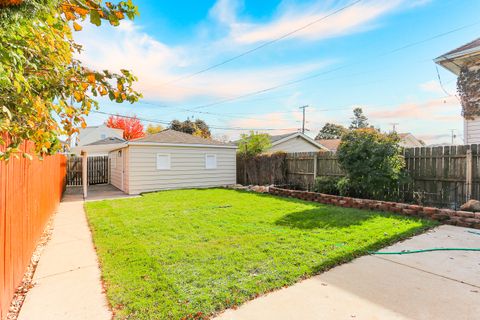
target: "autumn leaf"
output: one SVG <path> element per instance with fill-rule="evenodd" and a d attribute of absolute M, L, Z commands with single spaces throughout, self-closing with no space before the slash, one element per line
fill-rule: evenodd
<path fill-rule="evenodd" d="M 80 31 L 82 30 L 82 26 L 76 22 L 73 22 L 73 26 L 75 31 Z"/>
<path fill-rule="evenodd" d="M 77 102 L 81 102 L 83 97 L 83 93 L 82 95 L 81 93 L 77 91 L 78 92 L 74 92 L 74 97 L 76 101 Z"/>
<path fill-rule="evenodd" d="M 101 24 L 101 21 L 99 12 L 97 10 L 93 9 L 90 12 L 90 22 L 95 25 L 98 26 L 102 25 Z"/>
<path fill-rule="evenodd" d="M 104 86 L 100 86 L 99 91 L 102 97 L 103 96 L 107 94 L 107 91 Z"/>
<path fill-rule="evenodd" d="M 90 84 L 95 84 L 95 75 L 93 73 L 89 73 L 91 74 L 88 74 L 87 79 Z"/>
<path fill-rule="evenodd" d="M 125 18 L 124 14 L 120 11 L 115 11 L 115 16 L 119 19 L 121 20 Z"/>

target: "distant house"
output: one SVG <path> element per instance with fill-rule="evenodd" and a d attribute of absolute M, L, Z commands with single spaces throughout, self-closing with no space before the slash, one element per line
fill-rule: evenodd
<path fill-rule="evenodd" d="M 270 136 L 271 146 L 266 152 L 270 153 L 272 152 L 281 151 L 289 153 L 296 152 L 309 152 L 328 151 L 328 149 L 324 146 L 318 142 L 304 134 L 300 132 L 286 134 Z"/>
<path fill-rule="evenodd" d="M 169 129 L 166 129 L 157 134 L 150 135 L 145 137 L 125 142 L 118 148 L 109 152 L 109 163 L 111 175 L 111 184 L 129 194 L 133 194 L 168 189 L 213 187 L 231 185 L 236 184 L 236 146 L 187 134 Z"/>
<path fill-rule="evenodd" d="M 399 145 L 405 148 L 409 148 L 420 147 L 424 146 L 424 143 L 420 140 L 410 133 L 398 133 L 400 140 Z M 336 152 L 340 144 L 341 140 L 342 139 L 319 139 L 321 140 L 316 140 L 318 143 L 326 147 L 329 151 L 334 152 Z"/>
<path fill-rule="evenodd" d="M 400 140 L 399 145 L 405 148 L 409 148 L 422 147 L 425 145 L 422 141 L 415 137 L 413 134 L 409 133 L 398 133 Z"/>
<path fill-rule="evenodd" d="M 86 151 L 89 156 L 106 156 L 112 150 L 117 148 L 125 142 L 123 138 L 123 129 L 109 128 L 104 124 L 97 126 L 91 126 L 81 129 L 74 140 L 74 144 L 71 149 L 71 153 L 78 155 L 83 151 Z"/>
<path fill-rule="evenodd" d="M 458 76 L 457 87 L 462 87 L 467 89 L 464 95 L 460 94 L 462 106 L 462 114 L 464 118 L 464 139 L 466 144 L 476 144 L 480 143 L 480 92 L 479 88 L 480 84 L 480 38 L 477 39 L 458 48 L 444 54 L 434 60 L 437 63 Z"/>
<path fill-rule="evenodd" d="M 324 146 L 329 150 L 327 151 L 336 152 L 340 144 L 341 140 L 342 139 L 320 139 L 315 141 Z"/>

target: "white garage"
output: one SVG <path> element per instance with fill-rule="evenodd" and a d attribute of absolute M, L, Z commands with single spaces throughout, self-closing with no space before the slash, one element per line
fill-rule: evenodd
<path fill-rule="evenodd" d="M 232 185 L 236 183 L 236 146 L 213 140 L 207 139 L 168 129 L 156 134 L 147 136 L 139 139 L 128 141 L 120 148 L 113 150 L 109 153 L 110 183 L 121 190 L 129 194 L 136 194 L 153 191 L 170 189 L 215 187 L 220 186 Z"/>

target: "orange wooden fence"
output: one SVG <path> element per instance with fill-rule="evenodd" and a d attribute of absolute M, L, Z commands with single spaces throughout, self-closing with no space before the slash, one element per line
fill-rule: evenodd
<path fill-rule="evenodd" d="M 35 158 L 31 160 L 21 157 L 17 159 L 12 157 L 9 162 L 0 161 L 0 320 L 5 318 L 12 298 L 16 288 L 21 282 L 34 250 L 48 220 L 55 211 L 60 201 L 65 186 L 66 168 L 66 157 L 62 155 L 47 156 L 42 160 Z M 24 151 L 31 147 L 31 143 L 26 143 L 21 146 Z M 4 147 L 0 145 L 0 151 L 4 151 Z"/>

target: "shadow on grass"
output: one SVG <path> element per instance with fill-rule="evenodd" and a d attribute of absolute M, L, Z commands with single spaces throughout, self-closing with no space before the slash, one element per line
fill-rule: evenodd
<path fill-rule="evenodd" d="M 313 229 L 320 228 L 324 229 L 333 228 L 342 228 L 354 225 L 359 225 L 368 220 L 378 216 L 378 213 L 370 211 L 356 210 L 324 206 L 319 206 L 318 208 L 307 210 L 290 213 L 284 216 L 275 222 L 276 225 L 300 229 Z"/>

